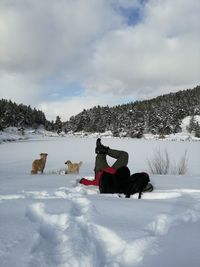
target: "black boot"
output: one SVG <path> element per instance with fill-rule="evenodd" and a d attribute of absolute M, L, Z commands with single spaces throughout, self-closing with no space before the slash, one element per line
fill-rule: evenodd
<path fill-rule="evenodd" d="M 109 147 L 107 147 L 101 144 L 101 140 L 99 137 L 96 142 L 96 146 L 95 151 L 96 154 L 107 154 L 108 152 Z"/>

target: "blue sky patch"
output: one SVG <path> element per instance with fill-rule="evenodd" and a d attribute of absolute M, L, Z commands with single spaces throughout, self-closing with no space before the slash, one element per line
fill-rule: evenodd
<path fill-rule="evenodd" d="M 129 26 L 133 26 L 137 24 L 141 21 L 141 9 L 137 8 L 126 8 L 120 7 L 120 13 L 122 14 L 126 21 Z"/>
<path fill-rule="evenodd" d="M 149 0 L 139 0 L 137 6 L 128 7 L 120 6 L 117 7 L 117 11 L 124 17 L 126 22 L 129 26 L 133 26 L 137 24 L 142 20 L 143 16 L 143 11 L 144 7 L 148 1 Z"/>
<path fill-rule="evenodd" d="M 80 84 L 75 82 L 68 84 L 65 83 L 60 80 L 51 78 L 45 81 L 45 87 L 48 91 L 48 96 L 46 93 L 45 97 L 52 101 L 53 100 L 63 99 L 66 98 L 70 98 L 74 96 L 79 96 L 83 95 L 84 91 L 84 89 Z"/>

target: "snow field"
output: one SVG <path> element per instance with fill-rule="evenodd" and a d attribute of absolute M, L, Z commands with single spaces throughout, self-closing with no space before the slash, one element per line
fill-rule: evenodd
<path fill-rule="evenodd" d="M 128 200 L 124 196 L 99 194 L 98 188 L 93 186 L 87 187 L 77 183 L 81 176 L 88 176 L 92 179 L 93 172 L 95 139 L 89 138 L 65 138 L 57 139 L 32 140 L 16 143 L 2 144 L 0 148 L 0 248 L 0 267 L 48 266 L 69 267 L 125 267 L 144 266 L 153 267 L 168 266 L 198 267 L 200 259 L 199 253 L 200 245 L 200 179 L 198 166 L 193 164 L 197 168 L 191 168 L 194 172 L 183 176 L 173 175 L 158 176 L 149 174 L 155 189 L 152 193 L 144 193 L 140 201 L 135 194 Z M 104 143 L 130 151 L 130 165 L 139 170 L 144 162 L 144 155 L 150 153 L 156 142 L 116 139 L 105 139 Z M 187 145 L 193 161 L 199 159 L 199 144 L 177 143 L 168 143 L 170 151 L 178 158 Z M 44 175 L 30 175 L 30 168 L 32 160 L 42 151 L 49 153 Z M 62 163 L 69 158 L 74 160 L 85 159 L 79 175 L 63 175 Z M 156 143 L 165 146 L 164 142 Z"/>

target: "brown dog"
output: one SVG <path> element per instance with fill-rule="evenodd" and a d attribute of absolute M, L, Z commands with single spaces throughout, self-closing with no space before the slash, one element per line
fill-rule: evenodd
<path fill-rule="evenodd" d="M 82 165 L 82 161 L 78 163 L 73 163 L 69 160 L 65 162 L 66 166 L 67 164 L 68 170 L 65 171 L 65 174 L 70 173 L 79 173 L 80 166 Z"/>
<path fill-rule="evenodd" d="M 37 159 L 33 161 L 32 166 L 31 174 L 37 174 L 39 170 L 42 174 L 43 173 L 43 169 L 44 170 L 47 158 L 47 155 L 49 154 L 45 153 L 41 153 L 40 155 L 40 159 Z"/>

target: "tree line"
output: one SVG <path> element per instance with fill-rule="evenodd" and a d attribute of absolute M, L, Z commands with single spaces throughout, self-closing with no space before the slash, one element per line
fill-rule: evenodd
<path fill-rule="evenodd" d="M 45 125 L 46 123 L 46 119 L 45 114 L 41 111 L 34 108 L 33 110 L 30 106 L 29 106 L 21 104 L 15 104 L 17 103 L 10 101 L 12 100 L 1 99 L 0 102 L 0 130 L 2 130 L 6 128 L 11 126 L 18 127 L 25 127 L 23 128 L 29 127 L 36 128 L 40 125 Z"/>
<path fill-rule="evenodd" d="M 75 116 L 72 116 L 67 122 L 63 123 L 63 130 L 66 132 L 77 132 L 81 131 L 86 132 L 100 132 L 111 131 L 114 136 L 124 136 L 136 138 L 140 138 L 146 133 L 156 134 L 162 136 L 169 134 L 180 132 L 182 120 L 187 116 L 191 116 L 200 115 L 200 85 L 192 89 L 183 90 L 175 93 L 171 93 L 159 96 L 150 100 L 138 101 L 112 107 L 104 106 L 105 107 L 97 106 L 83 111 Z M 197 121 L 194 126 L 190 127 L 190 131 L 195 131 L 197 134 L 199 125 Z"/>
<path fill-rule="evenodd" d="M 109 131 L 116 137 L 126 137 L 141 138 L 146 133 L 156 134 L 162 136 L 169 134 L 176 133 L 181 131 L 181 121 L 187 116 L 191 116 L 191 120 L 187 130 L 190 132 L 194 132 L 198 138 L 200 135 L 200 128 L 199 124 L 195 119 L 195 115 L 200 115 L 200 86 L 194 87 L 196 88 L 184 90 L 174 93 L 165 94 L 149 100 L 131 102 L 127 104 L 117 105 L 113 107 L 105 106 L 96 106 L 90 109 L 85 109 L 77 115 L 71 117 L 68 121 L 62 122 L 60 116 L 56 117 L 55 121 L 48 121 L 42 111 L 21 104 L 17 104 L 4 99 L 0 100 L 0 130 L 1 130 L 9 126 L 38 128 L 36 127 L 43 125 L 46 130 L 59 132 L 63 131 L 66 133 L 70 132 L 74 133 L 79 132 L 87 132 L 92 133 L 97 132 L 101 133 Z"/>
<path fill-rule="evenodd" d="M 31 108 L 31 106 L 30 105 L 18 104 L 9 100 L 4 99 L 0 99 L 0 131 L 1 131 L 8 127 L 16 127 L 20 129 L 27 128 L 31 128 L 36 129 L 41 126 L 42 126 L 47 130 L 55 132 L 61 132 L 63 127 L 63 123 L 58 115 L 55 120 L 56 121 L 51 121 L 47 120 L 45 114 L 40 110 L 35 109 L 37 108 Z"/>

